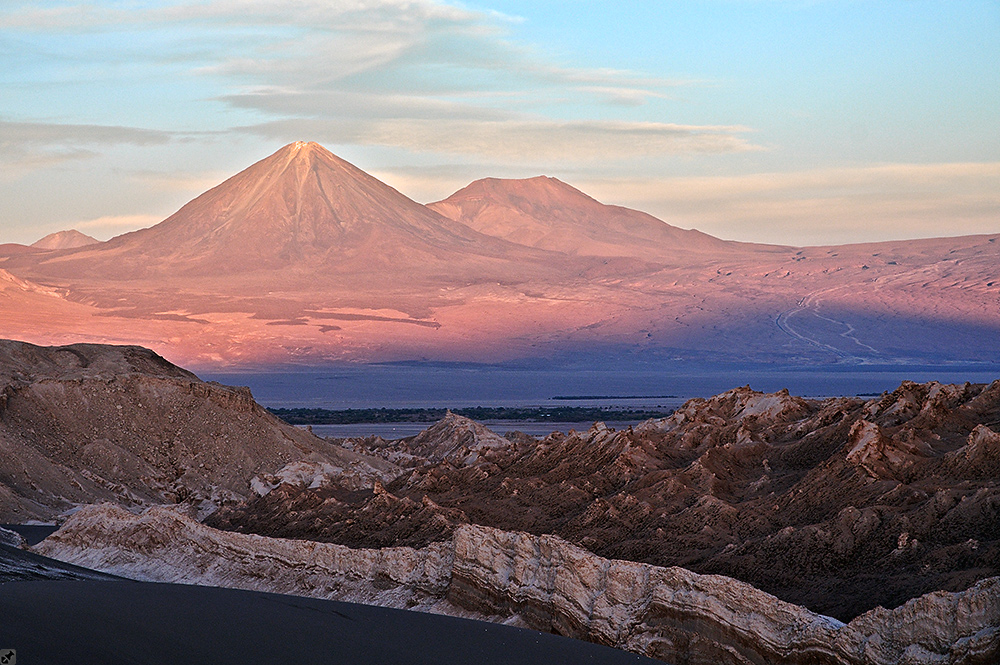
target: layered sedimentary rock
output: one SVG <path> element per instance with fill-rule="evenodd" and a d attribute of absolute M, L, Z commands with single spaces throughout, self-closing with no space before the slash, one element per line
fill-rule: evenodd
<path fill-rule="evenodd" d="M 373 480 L 393 478 L 398 471 L 391 463 L 349 452 L 278 420 L 255 402 L 249 390 L 207 383 L 144 348 L 81 344 L 61 347 L 44 347 L 4 340 L 0 342 L 0 521 L 24 522 L 30 519 L 50 519 L 78 503 L 109 501 L 129 505 L 183 502 L 206 512 L 219 505 L 253 496 L 249 481 L 262 474 L 271 473 L 294 461 L 327 464 L 345 487 L 370 487 Z"/>
<path fill-rule="evenodd" d="M 0 527 L 0 546 L 10 547 L 16 549 L 27 549 L 27 543 L 23 536 L 16 532 Z"/>
<path fill-rule="evenodd" d="M 1000 579 L 989 578 L 960 593 L 939 592 L 918 598 L 894 610 L 875 609 L 846 624 L 779 600 L 744 583 L 721 576 L 702 576 L 683 569 L 604 559 L 553 536 L 536 536 L 471 525 L 458 526 L 451 539 L 421 548 L 351 549 L 340 545 L 278 539 L 217 531 L 168 508 L 150 508 L 141 516 L 107 505 L 84 508 L 36 549 L 48 556 L 137 579 L 218 585 L 357 601 L 500 621 L 573 636 L 678 663 L 693 665 L 758 665 L 762 663 L 829 665 L 947 665 L 993 663 L 1000 655 Z"/>
<path fill-rule="evenodd" d="M 475 523 L 513 531 L 556 534 L 603 556 L 738 578 L 785 600 L 846 621 L 877 606 L 895 607 L 932 590 L 962 591 L 984 578 L 1000 575 L 1000 433 L 1000 381 L 990 385 L 907 384 L 869 402 L 856 398 L 806 400 L 781 392 L 766 395 L 743 387 L 708 399 L 690 400 L 670 417 L 618 432 L 599 424 L 587 431 L 535 439 L 527 436 L 489 437 L 454 415 L 417 438 L 398 441 L 358 440 L 344 442 L 355 450 L 405 464 L 407 472 L 377 490 L 346 492 L 331 484 L 284 483 L 268 494 L 222 510 L 207 520 L 212 526 L 265 535 L 322 540 L 357 547 L 379 547 L 392 543 L 419 547 L 448 538 L 460 524 Z"/>
<path fill-rule="evenodd" d="M 392 607 L 436 606 L 446 593 L 453 559 L 453 547 L 441 542 L 419 550 L 410 548 L 354 549 L 335 545 L 230 533 L 212 529 L 169 507 L 151 507 L 139 516 L 110 504 L 85 507 L 68 519 L 62 528 L 35 548 L 37 552 L 67 562 L 136 579 L 210 585 L 320 597 Z"/>

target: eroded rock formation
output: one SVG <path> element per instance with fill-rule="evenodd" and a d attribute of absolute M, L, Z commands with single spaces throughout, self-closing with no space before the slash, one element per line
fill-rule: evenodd
<path fill-rule="evenodd" d="M 374 479 L 389 480 L 400 471 L 391 463 L 345 450 L 276 419 L 255 402 L 249 390 L 207 383 L 144 348 L 81 344 L 61 347 L 42 347 L 0 340 L 0 521 L 24 522 L 30 519 L 50 519 L 76 504 L 110 500 L 125 506 L 183 502 L 201 510 L 202 515 L 220 505 L 253 497 L 250 480 L 296 461 L 321 463 L 337 473 L 341 487 L 370 487 Z"/>
<path fill-rule="evenodd" d="M 351 549 L 340 545 L 278 539 L 213 530 L 170 508 L 155 507 L 138 516 L 111 505 L 84 507 L 36 549 L 46 556 L 137 579 L 217 585 L 356 601 L 492 620 L 573 636 L 686 665 L 808 664 L 813 665 L 946 665 L 994 663 L 1000 656 L 1000 578 L 985 579 L 961 593 L 938 592 L 915 599 L 894 610 L 875 609 L 846 624 L 782 601 L 731 578 L 599 557 L 554 536 L 537 536 L 472 525 L 456 527 L 451 539 L 421 548 Z"/>
<path fill-rule="evenodd" d="M 542 438 L 486 436 L 476 425 L 454 415 L 416 438 L 392 442 L 370 439 L 343 442 L 355 450 L 406 465 L 407 472 L 376 490 L 339 490 L 335 482 L 315 487 L 291 483 L 210 516 L 208 523 L 225 529 L 367 547 L 401 544 L 418 547 L 449 538 L 459 524 L 472 523 L 539 535 L 553 533 L 603 556 L 738 578 L 785 600 L 846 621 L 878 606 L 898 607 L 910 599 L 935 590 L 961 591 L 1000 570 L 1000 381 L 989 385 L 906 384 L 869 402 L 855 398 L 804 400 L 784 391 L 768 395 L 742 387 L 708 399 L 690 400 L 670 417 L 618 432 L 597 423 L 591 430 Z"/>

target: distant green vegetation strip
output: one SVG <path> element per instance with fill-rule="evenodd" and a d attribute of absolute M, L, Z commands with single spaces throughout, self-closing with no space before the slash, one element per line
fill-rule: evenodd
<path fill-rule="evenodd" d="M 452 410 L 455 414 L 479 421 L 494 420 L 530 422 L 578 422 L 643 420 L 670 416 L 672 409 L 622 409 L 591 407 L 559 407 L 550 408 L 472 407 Z M 334 410 L 310 408 L 271 408 L 271 412 L 288 423 L 295 425 L 351 424 L 362 423 L 435 422 L 446 416 L 446 409 L 356 409 Z"/>

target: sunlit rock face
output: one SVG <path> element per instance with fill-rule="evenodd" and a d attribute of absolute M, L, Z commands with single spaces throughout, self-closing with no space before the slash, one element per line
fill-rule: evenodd
<path fill-rule="evenodd" d="M 894 610 L 875 609 L 846 624 L 781 601 L 742 582 L 721 576 L 702 576 L 683 569 L 604 559 L 554 536 L 539 536 L 472 525 L 457 527 L 451 539 L 419 548 L 351 549 L 340 545 L 281 539 L 217 531 L 169 508 L 150 508 L 140 516 L 106 504 L 82 509 L 36 549 L 44 555 L 136 579 L 216 585 L 370 603 L 522 625 L 605 644 L 672 662 L 725 665 L 772 663 L 867 665 L 988 663 L 1000 655 L 1000 578 L 989 578 L 960 593 L 937 592 L 916 599 Z"/>
<path fill-rule="evenodd" d="M 144 348 L 81 344 L 61 347 L 42 347 L 0 339 L 0 521 L 13 522 L 53 518 L 77 504 L 109 501 L 130 506 L 181 502 L 204 515 L 219 506 L 255 497 L 250 480 L 300 460 L 325 465 L 328 471 L 337 473 L 340 484 L 370 487 L 373 480 L 394 478 L 398 470 L 390 463 L 343 450 L 277 419 L 255 402 L 249 390 L 207 383 Z"/>

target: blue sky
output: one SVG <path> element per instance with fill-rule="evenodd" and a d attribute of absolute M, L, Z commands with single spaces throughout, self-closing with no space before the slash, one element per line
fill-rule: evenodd
<path fill-rule="evenodd" d="M 198 194 L 292 140 L 315 140 L 421 202 L 437 200 L 479 177 L 557 176 L 603 201 L 646 210 L 671 223 L 734 239 L 801 244 L 818 244 L 1000 231 L 1000 5 L 992 1 L 765 0 L 576 2 L 385 0 L 169 0 L 13 2 L 0 6 L 0 242 L 31 242 L 51 231 L 74 227 L 102 239 L 161 220 Z"/>

